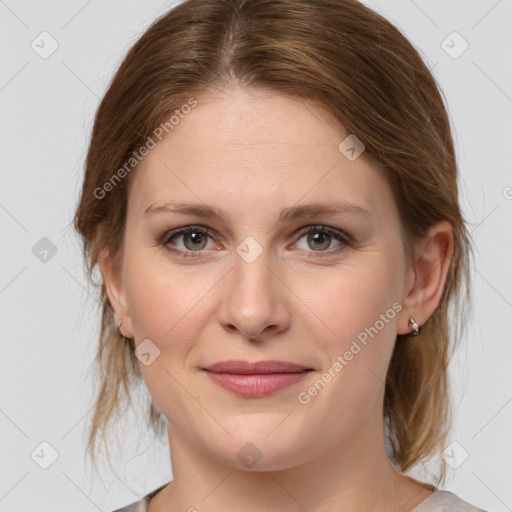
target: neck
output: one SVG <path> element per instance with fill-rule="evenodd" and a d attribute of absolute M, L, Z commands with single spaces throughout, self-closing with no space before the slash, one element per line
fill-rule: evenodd
<path fill-rule="evenodd" d="M 241 470 L 229 465 L 226 461 L 213 458 L 193 445 L 169 423 L 168 432 L 173 472 L 173 481 L 150 501 L 148 512 L 194 510 L 259 512 L 263 510 L 286 512 L 308 511 L 313 512 L 362 512 L 379 510 L 379 512 L 408 512 L 432 493 L 432 488 L 400 473 L 388 459 L 385 449 L 383 422 L 373 421 L 360 426 L 352 436 L 346 436 L 347 441 L 339 443 L 301 464 L 289 468 L 272 471 Z"/>

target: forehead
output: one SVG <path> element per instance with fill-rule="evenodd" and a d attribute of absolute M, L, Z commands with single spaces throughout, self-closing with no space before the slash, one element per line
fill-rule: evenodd
<path fill-rule="evenodd" d="M 374 167 L 362 157 L 350 162 L 337 148 L 348 134 L 325 109 L 312 102 L 295 99 L 273 92 L 258 92 L 235 89 L 197 98 L 198 103 L 141 162 L 133 177 L 129 202 L 140 211 L 155 203 L 179 199 L 228 207 L 236 199 L 257 210 L 276 200 L 287 205 L 297 203 L 303 195 L 305 200 L 332 200 L 341 199 L 358 203 L 367 209 L 379 208 L 379 202 L 391 199 L 383 188 L 387 185 Z M 385 195 L 379 198 L 380 190 Z"/>

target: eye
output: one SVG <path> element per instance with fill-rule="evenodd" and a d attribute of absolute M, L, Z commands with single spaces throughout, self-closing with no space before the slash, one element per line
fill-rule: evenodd
<path fill-rule="evenodd" d="M 200 252 L 207 246 L 207 238 L 212 236 L 209 230 L 196 226 L 188 226 L 167 233 L 163 236 L 161 243 L 166 249 L 180 254 L 184 257 L 198 257 Z M 178 247 L 171 243 L 175 239 L 182 240 L 182 248 Z"/>
<path fill-rule="evenodd" d="M 159 244 L 163 246 L 169 251 L 180 255 L 186 258 L 191 258 L 200 257 L 205 249 L 212 249 L 213 247 L 207 247 L 208 242 L 208 238 L 214 238 L 213 234 L 210 230 L 197 226 L 187 226 L 163 234 L 159 239 Z M 309 226 L 299 231 L 295 236 L 301 236 L 296 245 L 304 238 L 308 247 L 299 249 L 305 252 L 310 252 L 310 258 L 330 256 L 343 250 L 346 246 L 350 246 L 352 242 L 352 238 L 348 235 L 338 230 L 324 226 Z M 339 244 L 332 248 L 333 241 Z M 176 243 L 175 241 L 181 241 L 181 244 Z M 219 246 L 213 243 L 214 248 Z"/>
<path fill-rule="evenodd" d="M 343 250 L 345 246 L 351 246 L 352 239 L 347 235 L 337 230 L 324 226 L 309 226 L 299 232 L 299 235 L 303 235 L 299 241 L 306 237 L 307 247 L 303 250 L 307 251 L 310 250 L 315 254 L 310 257 L 321 257 L 328 256 Z M 331 246 L 334 240 L 339 243 L 333 249 Z"/>

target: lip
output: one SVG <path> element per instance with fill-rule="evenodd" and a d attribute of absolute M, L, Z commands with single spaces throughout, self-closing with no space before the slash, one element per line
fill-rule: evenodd
<path fill-rule="evenodd" d="M 275 360 L 252 362 L 237 360 L 230 360 L 216 363 L 203 369 L 210 379 L 219 386 L 237 395 L 253 398 L 267 396 L 296 383 L 303 379 L 313 369 L 297 364 Z"/>
<path fill-rule="evenodd" d="M 305 366 L 278 360 L 268 360 L 253 362 L 238 360 L 229 360 L 216 363 L 202 369 L 216 373 L 247 374 L 260 374 L 283 373 L 294 373 L 312 369 Z"/>

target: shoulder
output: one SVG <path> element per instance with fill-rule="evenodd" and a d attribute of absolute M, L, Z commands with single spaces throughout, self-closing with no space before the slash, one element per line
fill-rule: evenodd
<path fill-rule="evenodd" d="M 147 504 L 149 500 L 148 501 L 145 497 L 140 500 L 124 507 L 115 510 L 112 512 L 147 512 Z"/>
<path fill-rule="evenodd" d="M 453 493 L 448 491 L 438 489 L 426 499 L 414 508 L 411 512 L 454 512 L 452 511 L 461 512 L 487 512 L 463 500 Z"/>
<path fill-rule="evenodd" d="M 463 500 L 453 493 L 448 491 L 437 489 L 434 493 L 414 508 L 411 512 L 488 512 Z M 164 485 L 149 493 L 140 500 L 130 504 L 122 508 L 114 510 L 113 512 L 147 512 L 147 507 L 150 499 L 167 484 Z"/>
<path fill-rule="evenodd" d="M 111 512 L 147 512 L 148 504 L 151 498 L 162 489 L 170 483 L 168 482 L 147 494 L 141 499 L 128 505 Z"/>

